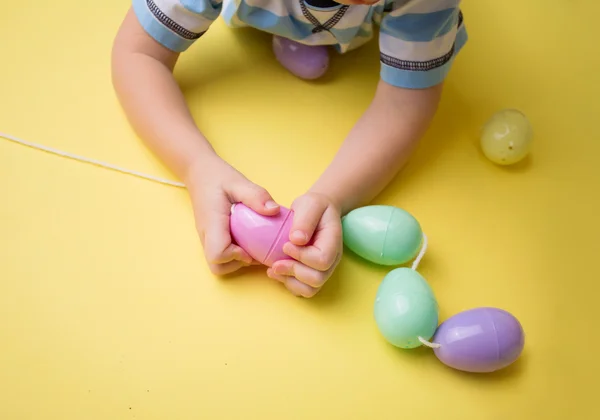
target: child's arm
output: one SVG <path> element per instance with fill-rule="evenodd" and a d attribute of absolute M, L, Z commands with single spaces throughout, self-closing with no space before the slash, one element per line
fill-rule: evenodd
<path fill-rule="evenodd" d="M 357 207 L 367 204 L 381 192 L 406 162 L 413 149 L 428 127 L 436 111 L 442 89 L 442 84 L 422 89 L 406 89 L 395 87 L 381 80 L 378 86 L 374 100 L 350 133 L 332 162 L 308 193 L 296 199 L 292 206 L 295 212 L 290 240 L 283 250 L 295 260 L 277 261 L 268 272 L 269 276 L 284 283 L 289 290 L 298 295 L 312 297 L 320 290 L 339 263 L 343 250 L 340 216 Z"/>
<path fill-rule="evenodd" d="M 317 293 L 334 271 L 343 252 L 340 216 L 357 207 L 367 204 L 381 192 L 406 162 L 413 149 L 426 130 L 436 111 L 444 81 L 455 57 L 466 41 L 467 37 L 459 8 L 460 0 L 445 0 L 441 2 L 426 0 L 397 1 L 389 0 L 380 27 L 381 80 L 371 105 L 350 133 L 332 162 L 308 193 L 299 197 L 292 206 L 295 212 L 290 240 L 283 250 L 295 260 L 278 261 L 268 272 L 269 276 L 285 283 L 288 288 L 297 294 L 308 297 Z"/>
<path fill-rule="evenodd" d="M 380 27 L 379 43 L 380 47 L 381 77 L 375 96 L 369 108 L 352 130 L 331 164 L 311 190 L 328 196 L 338 206 L 343 214 L 359 206 L 365 205 L 378 195 L 392 179 L 406 162 L 415 145 L 427 129 L 436 111 L 442 90 L 442 86 L 456 56 L 466 41 L 467 37 L 460 8 L 461 0 L 446 0 L 442 1 L 418 0 L 405 1 L 387 0 Z"/>
<path fill-rule="evenodd" d="M 340 209 L 342 214 L 368 203 L 382 191 L 406 162 L 417 143 L 428 127 L 436 111 L 442 89 L 442 84 L 426 89 L 406 89 L 395 87 L 380 81 L 374 98 L 370 106 L 349 134 L 332 162 L 310 191 L 328 196 Z"/>
<path fill-rule="evenodd" d="M 112 57 L 112 74 L 114 87 L 123 108 L 132 126 L 150 149 L 181 179 L 188 183 L 193 183 L 192 168 L 208 167 L 209 162 L 219 159 L 212 147 L 196 126 L 172 73 L 180 54 L 161 45 L 145 32 L 131 9 L 127 14 L 114 42 Z"/>
<path fill-rule="evenodd" d="M 184 39 L 166 27 L 153 26 L 155 17 L 149 15 L 150 11 L 138 1 L 138 13 L 148 26 L 144 28 L 133 11 L 129 11 L 115 39 L 112 57 L 112 70 L 114 87 L 124 110 L 133 128 L 147 145 L 186 185 L 191 198 L 198 232 L 203 245 L 205 256 L 213 273 L 221 275 L 230 273 L 252 263 L 252 258 L 239 247 L 232 243 L 229 228 L 230 207 L 233 202 L 242 202 L 257 212 L 267 215 L 274 215 L 280 210 L 267 191 L 251 182 L 220 158 L 196 126 L 172 73 L 180 51 L 185 48 Z M 183 10 L 178 1 L 163 1 L 168 7 L 159 16 L 165 20 L 168 12 L 175 18 L 189 19 L 189 12 Z M 191 31 L 178 25 L 179 34 Z M 170 18 L 170 27 L 175 27 L 176 23 Z M 156 39 L 161 39 L 164 44 L 159 43 Z M 205 22 L 199 17 L 197 22 Z"/>

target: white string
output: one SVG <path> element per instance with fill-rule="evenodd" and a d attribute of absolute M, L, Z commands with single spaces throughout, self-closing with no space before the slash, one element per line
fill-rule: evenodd
<path fill-rule="evenodd" d="M 416 271 L 427 250 L 428 242 L 427 237 L 423 232 L 423 241 L 421 249 L 418 255 L 414 261 L 411 268 Z"/>
<path fill-rule="evenodd" d="M 426 346 L 431 348 L 436 349 L 441 347 L 441 345 L 437 343 L 434 343 L 430 342 L 419 336 L 418 339 L 422 344 Z"/>
<path fill-rule="evenodd" d="M 120 167 L 107 163 L 80 156 L 42 145 L 26 141 L 10 135 L 0 132 L 0 137 L 18 144 L 42 151 L 81 162 L 90 164 L 140 178 L 167 185 L 183 188 L 186 186 L 182 183 L 161 178 Z"/>
<path fill-rule="evenodd" d="M 428 242 L 427 235 L 423 233 L 423 241 L 421 249 L 416 259 L 415 259 L 411 268 L 416 271 L 419 265 L 427 250 Z M 439 348 L 442 346 L 439 344 L 430 342 L 419 336 L 418 339 L 422 344 L 433 349 Z"/>

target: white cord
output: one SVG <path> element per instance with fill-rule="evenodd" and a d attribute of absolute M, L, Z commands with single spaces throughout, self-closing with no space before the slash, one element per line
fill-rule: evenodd
<path fill-rule="evenodd" d="M 80 156 L 42 145 L 26 141 L 4 133 L 0 132 L 0 136 L 15 143 L 63 157 L 90 164 L 140 178 L 167 185 L 183 188 L 186 186 L 182 183 L 165 179 L 123 168 L 107 163 Z"/>
<path fill-rule="evenodd" d="M 436 349 L 441 347 L 441 345 L 437 343 L 434 343 L 430 342 L 419 336 L 418 339 L 422 344 L 426 346 L 431 348 Z"/>
<path fill-rule="evenodd" d="M 416 259 L 415 259 L 411 268 L 416 271 L 419 265 L 427 250 L 428 242 L 427 236 L 423 232 L 423 241 L 421 249 Z M 442 346 L 439 344 L 430 342 L 419 336 L 418 339 L 422 344 L 433 349 L 439 348 Z"/>
<path fill-rule="evenodd" d="M 427 250 L 428 242 L 427 237 L 423 232 L 423 241 L 421 249 L 418 255 L 414 261 L 411 268 L 416 271 Z"/>

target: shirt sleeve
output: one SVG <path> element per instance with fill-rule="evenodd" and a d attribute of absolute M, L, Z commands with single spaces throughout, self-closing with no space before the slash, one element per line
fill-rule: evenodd
<path fill-rule="evenodd" d="M 459 8 L 460 0 L 391 0 L 382 18 L 379 42 L 380 46 L 381 72 L 381 79 L 392 85 L 405 88 L 421 89 L 437 85 L 445 79 L 456 55 L 468 39 L 463 23 L 462 13 Z"/>
<path fill-rule="evenodd" d="M 165 47 L 176 52 L 182 52 L 186 50 L 209 29 L 210 25 L 219 17 L 222 7 L 222 0 L 132 0 L 133 9 L 141 25 L 149 35 Z"/>

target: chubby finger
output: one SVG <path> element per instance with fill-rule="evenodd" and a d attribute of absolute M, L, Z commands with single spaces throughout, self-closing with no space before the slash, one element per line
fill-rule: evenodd
<path fill-rule="evenodd" d="M 224 264 L 235 260 L 242 261 L 248 264 L 252 263 L 252 258 L 240 247 L 232 243 L 229 227 L 229 219 L 226 215 L 212 218 L 205 231 L 204 238 L 204 250 L 205 256 L 209 264 Z"/>
<path fill-rule="evenodd" d="M 268 268 L 267 271 L 267 276 L 273 279 L 282 283 L 284 283 L 286 279 L 286 276 L 283 276 L 275 274 L 272 268 Z"/>
<path fill-rule="evenodd" d="M 231 200 L 235 203 L 242 203 L 256 212 L 263 215 L 270 216 L 278 214 L 280 207 L 273 199 L 267 190 L 249 181 L 233 185 L 228 192 Z"/>
<path fill-rule="evenodd" d="M 273 270 L 269 269 L 267 272 L 268 277 L 277 281 L 283 284 L 290 292 L 296 296 L 302 296 L 302 292 L 305 292 L 307 295 L 310 291 L 310 286 L 304 284 L 305 287 L 299 286 L 296 284 L 297 280 L 292 277 L 288 276 L 281 275 L 275 274 Z M 304 283 L 298 282 L 302 285 Z M 295 282 L 291 280 L 296 280 Z"/>
<path fill-rule="evenodd" d="M 286 254 L 306 265 L 321 271 L 325 271 L 331 269 L 340 257 L 342 248 L 342 229 L 339 217 L 331 211 L 326 210 L 321 219 L 320 224 L 311 244 L 307 246 L 301 247 L 293 243 L 289 243 L 285 244 L 283 249 Z"/>
<path fill-rule="evenodd" d="M 292 224 L 289 239 L 293 244 L 301 246 L 305 245 L 309 242 L 318 226 L 325 209 L 325 207 L 315 200 L 312 199 L 308 196 L 302 196 L 294 202 L 291 208 L 294 212 Z"/>
<path fill-rule="evenodd" d="M 222 276 L 225 275 L 230 274 L 237 271 L 242 268 L 246 267 L 250 264 L 240 261 L 235 260 L 222 264 L 209 264 L 209 267 L 212 273 L 218 276 Z"/>
<path fill-rule="evenodd" d="M 306 298 L 310 298 L 315 296 L 319 292 L 320 288 L 315 288 L 301 282 L 295 278 L 291 277 L 286 277 L 284 281 L 284 285 L 290 292 L 296 296 L 301 296 Z"/>
<path fill-rule="evenodd" d="M 339 257 L 339 253 L 336 246 L 329 246 L 323 249 L 321 249 L 314 245 L 303 247 L 295 245 L 289 242 L 284 245 L 283 250 L 287 255 L 309 267 L 319 271 L 328 271 L 335 265 Z"/>
<path fill-rule="evenodd" d="M 283 260 L 275 263 L 272 268 L 274 273 L 277 275 L 284 276 L 293 277 L 305 284 L 313 288 L 319 288 L 323 286 L 328 277 L 328 273 L 314 269 L 296 261 L 288 260 Z"/>
<path fill-rule="evenodd" d="M 271 278 L 284 284 L 284 285 L 290 292 L 296 296 L 300 296 L 309 298 L 314 296 L 321 288 L 315 288 L 303 283 L 292 277 L 288 276 L 280 275 L 276 274 L 272 268 L 267 269 L 267 275 Z"/>
<path fill-rule="evenodd" d="M 205 252 L 206 258 L 209 264 L 218 265 L 226 264 L 227 263 L 237 261 L 244 263 L 246 265 L 251 265 L 253 261 L 252 257 L 243 250 L 243 249 L 236 245 L 230 244 L 228 247 L 221 251 L 215 251 L 209 247 L 205 248 Z"/>
<path fill-rule="evenodd" d="M 303 283 L 292 277 L 276 274 L 271 268 L 267 270 L 267 275 L 271 278 L 284 284 L 285 287 L 294 295 L 300 297 L 300 296 L 308 298 L 313 297 L 321 288 L 315 288 Z"/>

